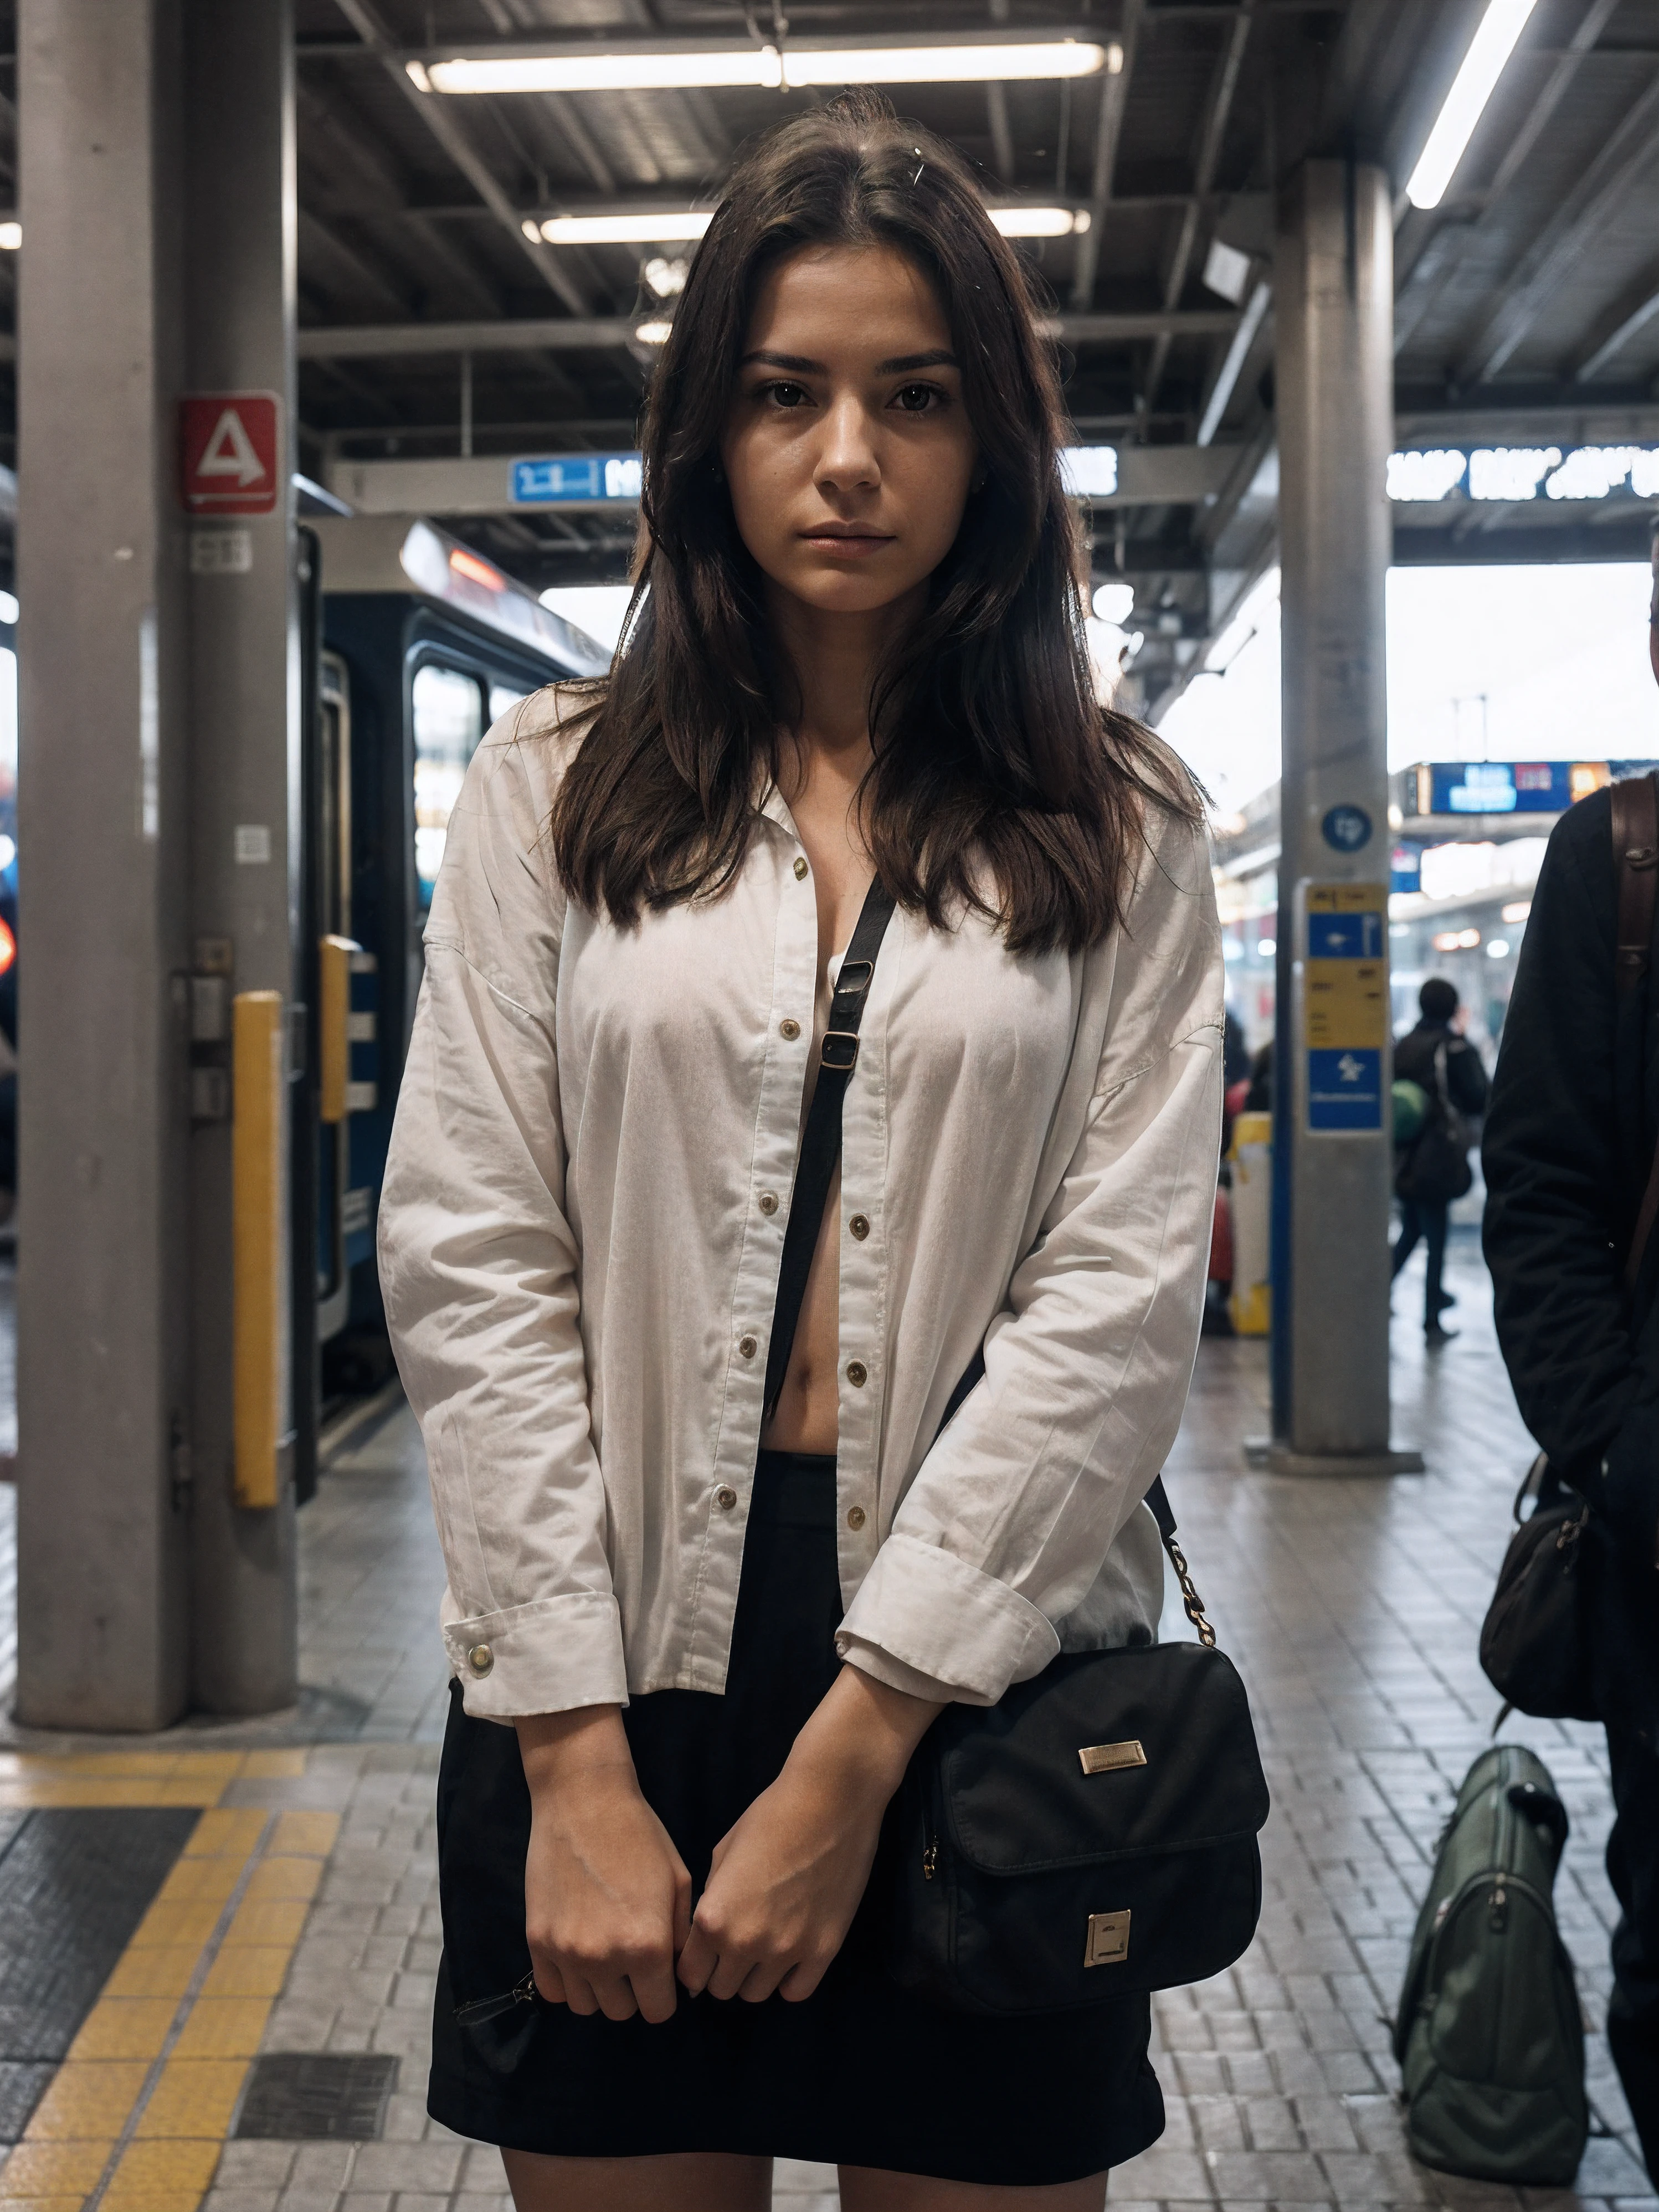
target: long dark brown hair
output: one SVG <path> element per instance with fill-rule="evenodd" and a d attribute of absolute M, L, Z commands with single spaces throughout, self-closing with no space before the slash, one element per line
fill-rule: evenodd
<path fill-rule="evenodd" d="M 764 272 L 801 246 L 884 244 L 896 249 L 929 276 L 951 330 L 985 479 L 930 585 L 927 607 L 878 682 L 869 715 L 874 758 L 861 793 L 863 833 L 884 887 L 940 927 L 967 907 L 995 915 L 1014 951 L 1094 943 L 1121 916 L 1129 860 L 1147 799 L 1195 813 L 1191 787 L 1150 732 L 1095 702 L 1082 625 L 1076 528 L 1057 465 L 1063 419 L 1058 380 L 1023 264 L 989 219 L 965 164 L 947 145 L 861 91 L 781 125 L 743 157 L 693 258 L 646 408 L 640 557 L 629 623 L 611 672 L 586 704 L 586 729 L 556 799 L 550 828 L 558 868 L 572 896 L 625 925 L 646 908 L 721 892 L 741 868 L 752 829 L 760 768 L 778 777 L 781 742 L 801 714 L 792 672 L 769 637 L 758 568 L 743 544 L 716 463 L 751 305 Z"/>

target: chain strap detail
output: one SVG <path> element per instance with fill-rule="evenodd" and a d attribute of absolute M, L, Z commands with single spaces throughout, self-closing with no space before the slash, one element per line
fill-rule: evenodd
<path fill-rule="evenodd" d="M 1187 1617 L 1197 1632 L 1200 1643 L 1205 1649 L 1214 1649 L 1216 1644 L 1215 1632 L 1205 1615 L 1203 1601 L 1194 1584 L 1186 1558 L 1174 1534 L 1164 1535 L 1164 1541 L 1176 1575 Z"/>

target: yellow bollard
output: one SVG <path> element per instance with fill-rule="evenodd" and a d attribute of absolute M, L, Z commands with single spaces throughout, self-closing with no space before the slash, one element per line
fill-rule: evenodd
<path fill-rule="evenodd" d="M 1229 1305 L 1235 1331 L 1241 1335 L 1266 1335 L 1271 1326 L 1270 1254 L 1271 1250 L 1272 1115 L 1262 1112 L 1244 1112 L 1236 1117 L 1229 1158 L 1232 1165 L 1231 1198 L 1234 1246 L 1234 1275 Z"/>
<path fill-rule="evenodd" d="M 233 1001 L 233 1343 L 234 1492 L 237 1504 L 244 1508 L 271 1509 L 279 1503 L 284 1416 L 286 1300 L 284 1196 L 284 1000 L 276 991 L 237 994 Z"/>

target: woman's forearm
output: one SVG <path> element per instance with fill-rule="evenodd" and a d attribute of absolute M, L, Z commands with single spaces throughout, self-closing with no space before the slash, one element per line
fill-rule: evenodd
<path fill-rule="evenodd" d="M 894 1689 L 848 1662 L 796 1738 L 790 1759 L 823 1773 L 839 1786 L 884 1802 L 896 1792 L 915 1750 L 945 1704 Z"/>

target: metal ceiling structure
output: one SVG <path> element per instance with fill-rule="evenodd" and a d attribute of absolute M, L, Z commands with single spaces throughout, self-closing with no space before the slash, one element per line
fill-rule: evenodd
<path fill-rule="evenodd" d="M 895 104 L 957 143 L 982 174 L 988 199 L 1086 214 L 1087 228 L 1021 245 L 1048 290 L 1079 438 L 1120 447 L 1125 495 L 1094 513 L 1095 570 L 1134 581 L 1149 705 L 1176 683 L 1273 554 L 1275 497 L 1271 283 L 1275 190 L 1306 155 L 1351 155 L 1407 175 L 1484 9 L 1480 0 L 296 0 L 301 469 L 337 485 L 354 465 L 629 448 L 654 351 L 635 331 L 673 310 L 644 274 L 684 245 L 552 245 L 538 234 L 549 216 L 710 205 L 745 138 L 825 94 L 752 88 L 447 95 L 422 87 L 441 57 L 644 48 L 688 38 L 762 44 L 956 36 L 1112 40 L 1121 66 L 1079 79 L 897 84 Z M 1401 446 L 1573 445 L 1659 439 L 1659 0 L 1539 0 L 1443 202 L 1430 213 L 1396 201 L 1397 431 Z M 1626 557 L 1644 544 L 1648 502 L 1630 493 L 1598 502 L 1455 499 L 1396 507 L 1397 559 Z M 632 542 L 632 514 L 513 509 L 459 499 L 452 527 L 532 585 L 620 577 Z M 1230 298 L 1204 282 L 1216 240 L 1237 251 Z M 0 98 L 0 168 L 13 158 L 15 114 Z"/>

